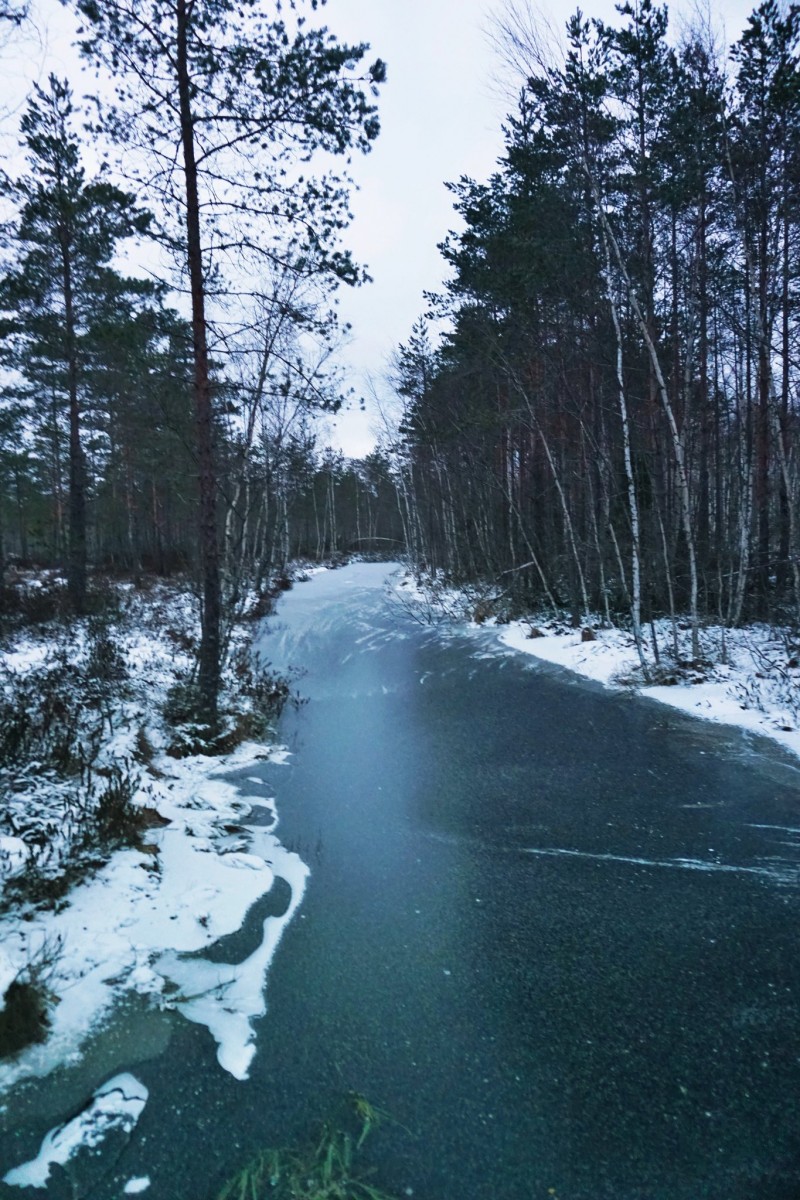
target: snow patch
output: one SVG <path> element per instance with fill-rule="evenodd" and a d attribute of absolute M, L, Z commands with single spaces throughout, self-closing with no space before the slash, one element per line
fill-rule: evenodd
<path fill-rule="evenodd" d="M 262 796 L 267 785 L 252 770 L 267 762 L 288 765 L 289 750 L 252 741 L 223 757 L 196 756 L 176 759 L 166 755 L 167 742 L 157 718 L 178 669 L 192 660 L 166 636 L 165 630 L 191 630 L 197 614 L 191 597 L 157 587 L 147 598 L 133 597 L 139 608 L 115 636 L 130 670 L 132 695 L 114 702 L 113 731 L 103 743 L 100 763 L 112 764 L 135 762 L 138 730 L 144 729 L 151 748 L 133 801 L 155 811 L 168 823 L 145 831 L 146 849 L 117 850 L 101 869 L 70 890 L 66 901 L 47 909 L 9 908 L 0 918 L 0 1002 L 9 983 L 34 960 L 41 946 L 58 948 L 48 969 L 47 988 L 55 997 L 47 1039 L 0 1063 L 0 1094 L 24 1078 L 45 1076 L 61 1064 L 79 1060 L 82 1043 L 125 991 L 152 997 L 160 1005 L 167 983 L 161 965 L 165 955 L 200 954 L 219 939 L 238 932 L 251 906 L 271 890 L 279 874 L 290 883 L 293 897 L 288 911 L 265 931 L 260 953 L 230 971 L 224 991 L 241 1018 L 236 1036 L 219 1030 L 221 1005 L 209 1005 L 209 1027 L 228 1048 L 219 1057 L 239 1076 L 246 1074 L 245 1058 L 253 1053 L 250 1018 L 263 1011 L 263 997 L 254 998 L 283 929 L 300 902 L 308 870 L 301 860 L 285 851 L 272 832 L 277 822 L 275 799 Z M 49 865 L 67 839 L 55 807 L 45 815 L 44 800 L 52 804 L 53 780 L 31 778 L 41 791 L 15 796 L 26 822 L 46 840 Z M 24 869 L 31 851 L 15 825 L 15 812 L 0 831 L 0 883 Z M 48 660 L 49 646 L 26 635 L 0 654 L 2 665 L 22 673 Z M 246 824 L 253 803 L 269 809 L 268 827 Z M 244 645 L 253 631 L 243 627 L 235 632 Z M 73 651 L 80 654 L 82 630 L 77 626 Z M 192 1020 L 200 1019 L 200 1002 L 191 1008 Z"/>
<path fill-rule="evenodd" d="M 643 650 L 653 684 L 643 680 L 634 638 L 626 629 L 602 628 L 600 617 L 595 618 L 589 639 L 583 641 L 583 629 L 565 629 L 564 622 L 539 615 L 499 625 L 494 616 L 476 622 L 475 616 L 486 603 L 477 589 L 448 587 L 440 579 L 424 583 L 408 573 L 394 580 L 389 595 L 405 614 L 422 623 L 452 628 L 464 625 L 483 642 L 475 657 L 492 657 L 500 646 L 504 651 L 527 654 L 609 687 L 634 686 L 640 693 L 696 717 L 736 726 L 770 738 L 800 756 L 800 671 L 798 649 L 787 631 L 759 624 L 736 629 L 706 623 L 699 632 L 703 662 L 692 664 L 690 628 L 686 620 L 661 618 L 648 625 Z M 659 647 L 660 663 L 654 662 L 653 639 Z M 486 649 L 486 634 L 494 635 L 493 649 Z"/>
<path fill-rule="evenodd" d="M 123 1189 L 123 1194 L 128 1195 L 139 1194 L 150 1188 L 151 1182 L 149 1175 L 130 1179 L 125 1185 Z"/>
<path fill-rule="evenodd" d="M 10 1186 L 46 1188 L 53 1164 L 65 1165 L 81 1148 L 96 1149 L 114 1130 L 128 1134 L 136 1124 L 147 1101 L 149 1090 L 130 1073 L 122 1073 L 111 1079 L 95 1092 L 91 1104 L 71 1121 L 52 1130 L 46 1135 L 36 1158 L 9 1171 L 2 1180 Z"/>
<path fill-rule="evenodd" d="M 714 648 L 724 644 L 727 663 L 712 662 L 694 672 L 694 682 L 679 678 L 674 684 L 647 684 L 638 679 L 635 688 L 643 695 L 697 717 L 741 728 L 771 738 L 800 756 L 800 669 L 782 666 L 786 657 L 779 639 L 766 627 L 757 626 L 734 630 L 706 626 L 702 638 L 711 649 L 710 660 L 717 656 Z M 515 621 L 507 626 L 496 626 L 499 643 L 513 651 L 524 653 L 570 670 L 606 686 L 620 686 L 620 679 L 634 677 L 639 666 L 633 637 L 618 629 L 595 629 L 595 641 L 582 642 L 580 631 L 559 632 L 531 638 L 529 621 Z M 784 688 L 770 687 L 764 671 L 765 658 L 771 656 L 783 678 Z M 667 622 L 656 622 L 657 635 L 663 646 L 668 642 Z M 786 700 L 794 692 L 795 711 L 788 710 Z"/>
<path fill-rule="evenodd" d="M 220 1065 L 237 1079 L 247 1079 L 255 1048 L 252 1021 L 265 1014 L 264 978 L 284 930 L 302 900 L 309 869 L 297 855 L 286 850 L 267 832 L 262 832 L 263 842 L 271 847 L 271 858 L 276 875 L 285 880 L 291 888 L 291 901 L 281 917 L 269 916 L 263 922 L 261 943 L 251 954 L 237 964 L 217 963 L 201 956 L 184 957 L 174 952 L 168 952 L 157 962 L 157 971 L 180 989 L 178 997 L 171 997 L 170 1001 L 187 1019 L 206 1026 L 218 1044 L 217 1056 Z"/>

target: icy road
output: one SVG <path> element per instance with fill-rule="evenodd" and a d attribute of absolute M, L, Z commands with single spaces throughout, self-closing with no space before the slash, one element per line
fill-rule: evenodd
<path fill-rule="evenodd" d="M 284 717 L 281 735 L 293 752 L 288 765 L 249 766 L 240 786 L 256 805 L 254 774 L 276 800 L 280 838 L 311 867 L 305 896 L 275 955 L 249 1079 L 241 1082 L 220 1070 L 208 1030 L 182 1021 L 116 1066 L 133 1072 L 150 1096 L 134 1135 L 94 1198 L 121 1197 L 126 1180 L 146 1180 L 150 1200 L 212 1199 L 226 1177 L 258 1147 L 289 1143 L 352 1088 L 395 1117 L 368 1145 L 381 1187 L 424 1200 L 787 1200 L 800 1194 L 800 772 L 785 752 L 731 729 L 706 724 L 508 653 L 492 632 L 417 625 L 386 594 L 387 566 L 361 565 L 316 576 L 287 595 L 265 627 L 262 648 L 276 666 L 303 669 L 298 688 L 309 702 Z"/>

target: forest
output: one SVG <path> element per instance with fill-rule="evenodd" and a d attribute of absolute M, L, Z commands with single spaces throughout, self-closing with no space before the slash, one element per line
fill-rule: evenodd
<path fill-rule="evenodd" d="M 562 55 L 513 5 L 498 25 L 498 40 L 520 96 L 503 129 L 504 147 L 492 178 L 449 183 L 460 226 L 439 247 L 451 274 L 387 369 L 402 415 L 371 456 L 354 462 L 320 445 L 313 418 L 343 404 L 334 291 L 366 280 L 340 241 L 348 220 L 346 171 L 303 176 L 303 159 L 367 151 L 378 130 L 375 100 L 386 67 L 362 65 L 365 50 L 248 10 L 239 29 L 232 5 L 149 4 L 145 18 L 129 3 L 98 7 L 85 0 L 81 50 L 119 89 L 80 113 L 65 79 L 34 89 L 20 124 L 26 167 L 5 177 L 4 275 L 0 287 L 4 379 L 0 434 L 2 562 L 63 566 L 75 612 L 84 607 L 87 571 L 192 573 L 202 598 L 201 693 L 211 716 L 219 677 L 219 614 L 294 558 L 357 552 L 407 553 L 415 566 L 456 582 L 495 582 L 513 604 L 629 623 L 640 647 L 643 625 L 657 616 L 687 614 L 696 635 L 702 621 L 799 620 L 797 379 L 800 126 L 797 6 L 764 0 L 726 53 L 700 21 L 673 37 L 664 5 L 623 3 L 614 25 L 574 14 Z M 118 149 L 132 191 L 123 189 L 91 147 L 99 134 Z M 131 277 L 118 264 L 147 263 Z"/>
<path fill-rule="evenodd" d="M 463 178 L 449 186 L 463 226 L 440 246 L 452 276 L 396 355 L 394 378 L 404 403 L 402 451 L 396 468 L 411 558 L 456 579 L 492 578 L 523 604 L 570 610 L 577 621 L 599 611 L 609 623 L 625 616 L 641 649 L 643 623 L 664 614 L 689 616 L 696 658 L 700 622 L 797 621 L 800 616 L 800 547 L 798 543 L 798 293 L 800 237 L 800 9 L 767 1 L 755 9 L 738 41 L 722 56 L 702 24 L 672 40 L 665 7 L 646 1 L 619 6 L 620 21 L 612 26 L 577 14 L 569 21 L 564 61 L 513 11 L 499 34 L 507 56 L 527 77 L 504 129 L 505 152 L 488 182 Z M 449 323 L 439 346 L 428 331 L 442 317 Z"/>
<path fill-rule="evenodd" d="M 332 448 L 327 420 L 360 402 L 348 371 L 344 289 L 370 287 L 369 265 L 349 250 L 360 164 L 378 141 L 390 70 L 366 42 L 341 42 L 323 23 L 323 0 L 63 0 L 78 23 L 74 78 L 54 71 L 18 98 L 0 164 L 0 1195 L 30 1185 L 77 1197 L 127 1195 L 386 1200 L 392 1195 L 492 1197 L 775 1196 L 798 1195 L 798 1010 L 797 903 L 800 869 L 796 758 L 800 734 L 800 4 L 761 0 L 729 47 L 699 11 L 675 24 L 657 0 L 621 0 L 611 22 L 579 11 L 554 32 L 527 0 L 507 0 L 493 15 L 494 75 L 509 103 L 489 177 L 447 180 L 453 225 L 438 247 L 446 282 L 422 295 L 371 388 L 381 428 L 363 459 Z M 37 15 L 29 0 L 0 0 L 0 49 L 11 54 Z M 363 1143 L 382 1125 L 376 1165 L 360 1166 Z"/>
<path fill-rule="evenodd" d="M 24 166 L 4 171 L 3 273 L 0 288 L 3 388 L 0 415 L 0 569 L 6 607 L 14 609 L 13 567 L 35 564 L 64 571 L 71 612 L 84 614 L 92 573 L 139 579 L 144 572 L 189 574 L 200 602 L 202 632 L 198 660 L 198 703 L 213 726 L 222 661 L 221 614 L 236 612 L 245 583 L 258 589 L 301 555 L 319 559 L 396 544 L 400 529 L 388 461 L 377 452 L 356 463 L 318 444 L 314 416 L 337 411 L 344 399 L 335 351 L 343 336 L 332 297 L 339 284 L 358 286 L 367 276 L 340 242 L 348 220 L 348 174 L 330 166 L 304 175 L 302 165 L 316 155 L 331 161 L 368 150 L 378 131 L 375 98 L 386 71 L 382 62 L 361 63 L 368 47 L 340 45 L 326 29 L 305 30 L 303 19 L 264 18 L 252 4 L 171 2 L 95 4 L 79 3 L 81 52 L 99 73 L 98 96 L 77 106 L 69 81 L 54 76 L 31 92 L 20 125 Z M 119 154 L 117 175 L 97 152 L 99 145 Z M 26 11 L 12 6 L 4 14 L 10 27 L 25 21 Z"/>

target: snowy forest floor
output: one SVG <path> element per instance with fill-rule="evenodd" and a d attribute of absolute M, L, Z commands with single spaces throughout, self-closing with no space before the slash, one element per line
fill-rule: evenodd
<path fill-rule="evenodd" d="M 606 626 L 598 613 L 581 628 L 572 628 L 569 621 L 539 613 L 510 621 L 492 600 L 489 589 L 449 587 L 441 581 L 407 575 L 397 583 L 396 594 L 408 614 L 427 623 L 455 619 L 477 628 L 495 628 L 500 641 L 510 649 L 545 660 L 608 686 L 629 688 L 698 717 L 737 726 L 774 739 L 800 756 L 800 631 L 787 627 L 756 624 L 734 629 L 715 624 L 704 624 L 700 634 L 701 658 L 693 661 L 689 620 L 660 618 L 645 628 L 646 677 L 629 630 Z"/>
<path fill-rule="evenodd" d="M 214 756 L 201 752 L 197 726 L 191 720 L 191 674 L 199 630 L 198 605 L 186 581 L 142 580 L 140 586 L 110 581 L 90 597 L 94 615 L 72 620 L 58 614 L 64 599 L 64 582 L 51 572 L 17 572 L 9 582 L 0 650 L 0 1097 L 16 1082 L 75 1060 L 82 1040 L 123 993 L 133 989 L 208 1025 L 217 1040 L 220 1063 L 243 1078 L 253 1052 L 250 1018 L 260 1014 L 263 973 L 281 933 L 302 895 L 306 867 L 280 845 L 268 820 L 260 822 L 257 851 L 242 824 L 251 808 L 224 775 L 260 760 L 284 761 L 287 753 L 273 744 L 272 724 L 291 694 L 290 683 L 253 662 L 250 645 L 254 624 L 289 580 L 277 581 L 261 600 L 251 596 L 246 615 L 232 626 L 221 700 L 222 730 Z M 275 919 L 249 971 L 215 988 L 181 975 L 180 952 L 198 951 L 239 928 L 249 907 L 270 889 L 277 874 L 292 882 L 293 902 L 283 917 Z M 258 801 L 275 815 L 271 798 Z"/>

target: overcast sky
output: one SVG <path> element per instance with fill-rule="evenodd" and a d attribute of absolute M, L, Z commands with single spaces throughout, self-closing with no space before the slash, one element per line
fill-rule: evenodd
<path fill-rule="evenodd" d="M 343 289 L 340 304 L 343 317 L 354 325 L 347 356 L 351 383 L 359 394 L 368 392 L 366 376 L 381 379 L 390 350 L 405 339 L 424 306 L 423 292 L 440 288 L 444 268 L 436 247 L 455 223 L 451 199 L 443 184 L 464 174 L 483 180 L 492 170 L 502 147 L 500 126 L 508 105 L 496 80 L 501 65 L 491 43 L 492 13 L 502 6 L 502 0 L 329 0 L 320 17 L 343 42 L 370 42 L 372 58 L 379 56 L 388 63 L 388 82 L 380 91 L 381 134 L 370 155 L 353 163 L 360 190 L 353 199 L 354 222 L 347 240 L 357 259 L 367 264 L 375 282 L 358 290 Z M 2 90 L 7 106 L 20 105 L 31 82 L 52 70 L 76 78 L 75 58 L 69 50 L 70 19 L 57 0 L 38 0 L 37 36 L 28 36 L 0 66 L 7 79 Z M 359 455 L 371 448 L 375 414 L 353 411 L 338 418 L 333 438 L 348 454 Z M 740 0 L 726 0 L 713 6 L 728 43 L 737 38 L 753 5 Z M 552 24 L 560 28 L 576 6 L 576 0 L 561 5 L 552 1 L 543 6 Z M 613 0 L 583 0 L 581 7 L 588 15 L 614 19 Z M 691 0 L 670 7 L 677 14 L 691 9 Z"/>

